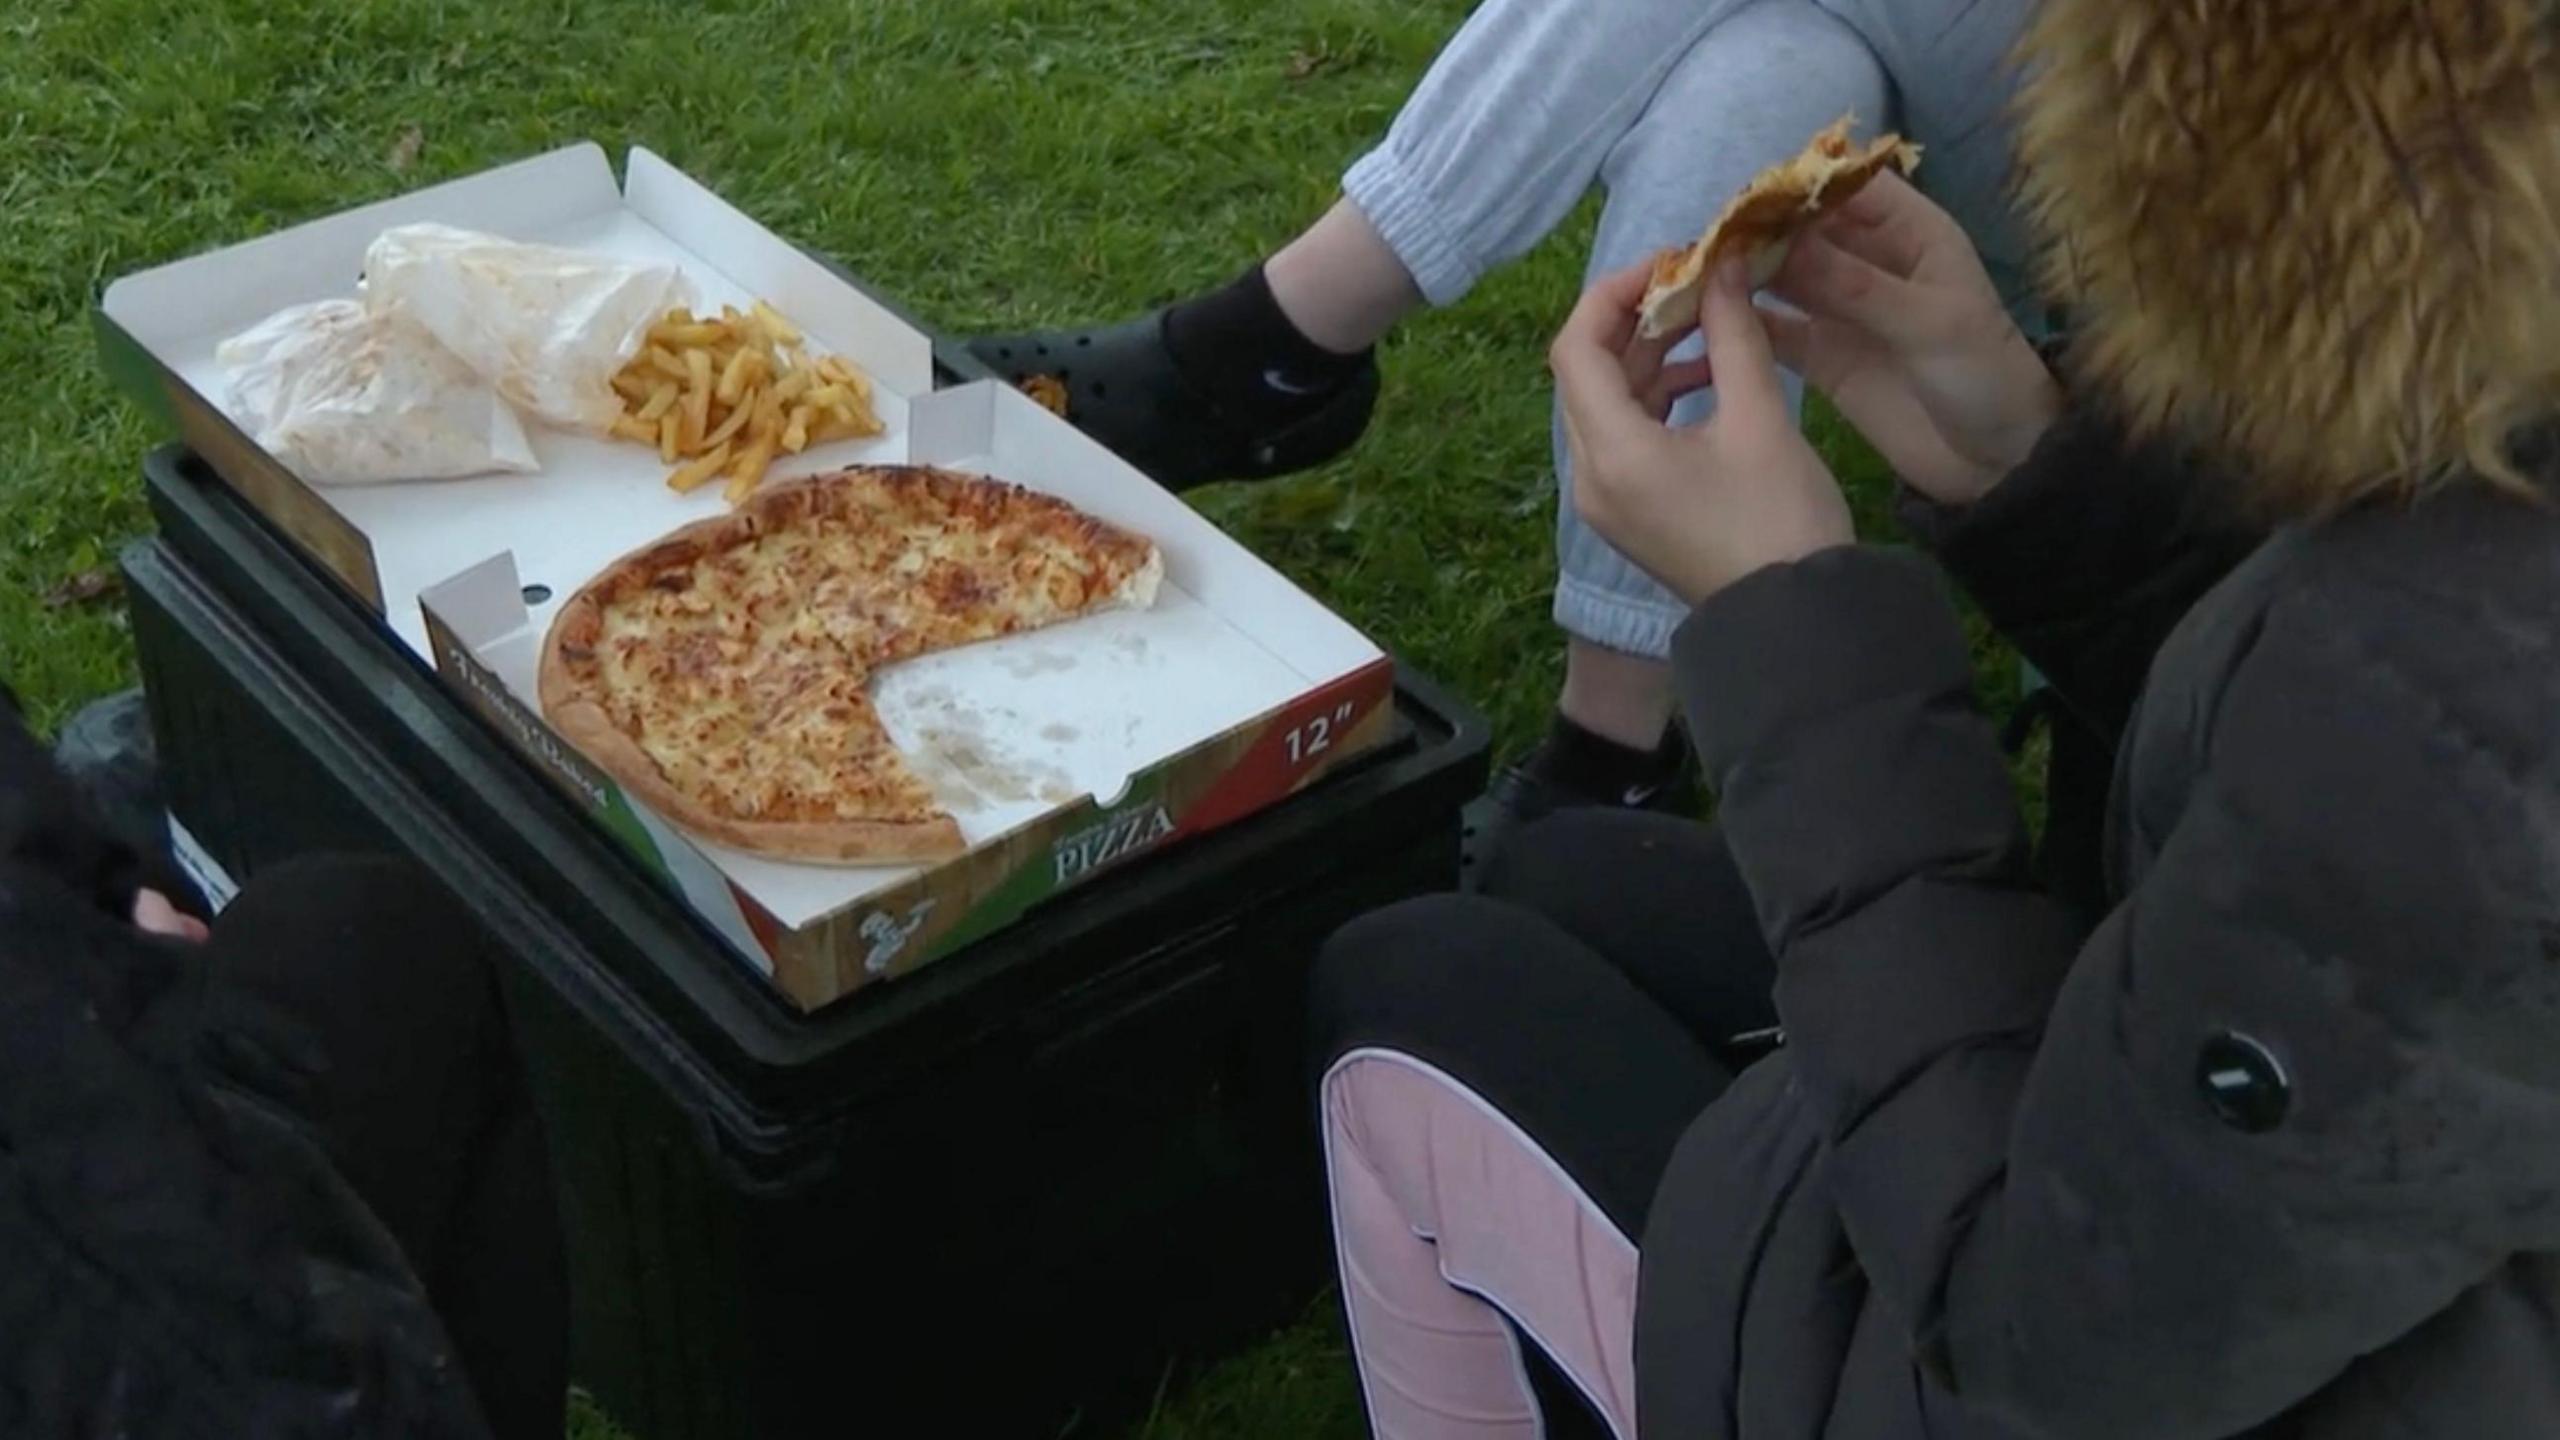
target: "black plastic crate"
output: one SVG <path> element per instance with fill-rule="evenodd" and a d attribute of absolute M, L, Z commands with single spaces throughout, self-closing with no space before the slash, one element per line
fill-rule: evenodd
<path fill-rule="evenodd" d="M 286 856 L 322 848 L 394 849 L 418 856 L 490 923 L 520 959 L 510 990 L 566 1189 L 582 1382 L 644 1440 L 888 1432 L 1048 1436 L 1081 1415 L 1085 1433 L 1109 1434 L 1141 1409 L 1172 1360 L 1214 1357 L 1293 1319 L 1326 1281 L 1321 1194 L 1300 1044 L 1303 967 L 1324 933 L 1367 908 L 1455 882 L 1460 809 L 1484 782 L 1486 735 L 1473 714 L 1408 674 L 1397 739 L 1377 756 L 1270 811 L 1068 894 L 972 949 L 809 1016 L 797 1013 L 440 688 L 416 659 L 224 489 L 173 451 L 146 467 L 163 536 L 126 556 L 137 636 L 176 813 L 213 855 L 244 877 Z"/>

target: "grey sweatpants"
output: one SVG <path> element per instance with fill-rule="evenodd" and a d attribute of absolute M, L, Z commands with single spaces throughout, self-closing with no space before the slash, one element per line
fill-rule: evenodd
<path fill-rule="evenodd" d="M 1864 128 L 1895 127 L 1927 148 L 1918 182 L 1968 228 L 2022 319 L 2028 318 L 2022 240 L 2007 207 L 2009 55 L 2031 0 L 1486 0 L 1449 42 L 1397 117 L 1383 143 L 1351 166 L 1343 185 L 1435 305 L 1454 303 L 1492 268 L 1524 254 L 1559 224 L 1596 182 L 1607 192 L 1588 273 L 1595 277 L 1695 237 L 1734 190 L 1844 113 L 1855 112 Z M 1575 517 L 1560 423 L 1555 444 L 1559 489 L 1557 620 L 1569 633 L 1617 652 L 1662 657 L 1685 608 Z M 1687 401 L 1674 419 L 1693 424 L 1712 411 L 1712 394 Z"/>

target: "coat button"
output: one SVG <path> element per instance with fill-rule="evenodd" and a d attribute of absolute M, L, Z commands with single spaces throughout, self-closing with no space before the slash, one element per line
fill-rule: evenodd
<path fill-rule="evenodd" d="M 2264 1133 L 2280 1124 L 2288 1111 L 2291 1097 L 2290 1081 L 2281 1063 L 2263 1043 L 2244 1033 L 2226 1030 L 2205 1042 L 2199 1057 L 2197 1079 L 2209 1106 L 2223 1123 L 2244 1133 Z"/>

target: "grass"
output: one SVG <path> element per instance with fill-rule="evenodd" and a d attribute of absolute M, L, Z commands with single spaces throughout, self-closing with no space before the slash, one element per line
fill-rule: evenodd
<path fill-rule="evenodd" d="M 74 598 L 145 523 L 136 464 L 157 437 L 98 377 L 87 318 L 103 283 L 119 274 L 574 140 L 654 147 L 790 237 L 835 254 L 935 322 L 959 329 L 1114 317 L 1227 279 L 1330 202 L 1340 167 L 1376 136 L 1470 0 L 840 0 L 560 0 L 491 6 L 467 0 L 12 0 L 0 31 L 0 390 L 10 418 L 0 435 L 0 670 L 44 725 L 131 678 L 130 643 L 114 603 Z M 1507 749 L 1535 735 L 1555 692 L 1561 651 L 1548 621 L 1553 501 L 1542 346 L 1577 286 L 1589 210 L 1455 309 L 1419 318 L 1386 347 L 1387 399 L 1376 429 L 1352 457 L 1317 474 L 1201 495 L 1206 512 L 1359 624 L 1487 709 Z M 1356 1435 L 1357 1415 L 1331 1323 L 1319 1319 L 1188 1385 L 1143 1430 L 1151 1438 Z M 1880 533 L 1884 489 L 1877 468 L 1817 415 L 1815 428 Z M 584 1409 L 574 1433 L 610 1433 Z"/>

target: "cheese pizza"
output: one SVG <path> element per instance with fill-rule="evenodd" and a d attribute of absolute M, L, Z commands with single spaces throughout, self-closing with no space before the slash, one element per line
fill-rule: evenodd
<path fill-rule="evenodd" d="M 1749 258 L 1752 286 L 1766 285 L 1784 262 L 1788 245 L 1795 235 L 1849 200 L 1888 167 L 1908 176 L 1919 164 L 1922 149 L 1896 135 L 1882 135 L 1861 148 L 1851 138 L 1853 118 L 1845 116 L 1818 134 L 1798 156 L 1764 171 L 1735 196 L 1696 244 L 1664 251 L 1656 259 L 1652 279 L 1642 303 L 1640 329 L 1645 337 L 1658 339 L 1697 323 L 1708 278 L 1725 259 L 1738 253 Z"/>
<path fill-rule="evenodd" d="M 540 704 L 552 725 L 634 794 L 674 822 L 712 841 L 764 856 L 812 863 L 866 865 L 946 859 L 966 848 L 958 824 L 899 753 L 867 694 L 870 675 L 900 660 L 1052 625 L 1108 609 L 1152 605 L 1163 569 L 1156 546 L 1055 498 L 992 479 L 921 467 L 865 467 L 759 490 L 738 510 L 684 528 L 610 565 L 563 606 L 549 632 L 540 662 Z"/>

